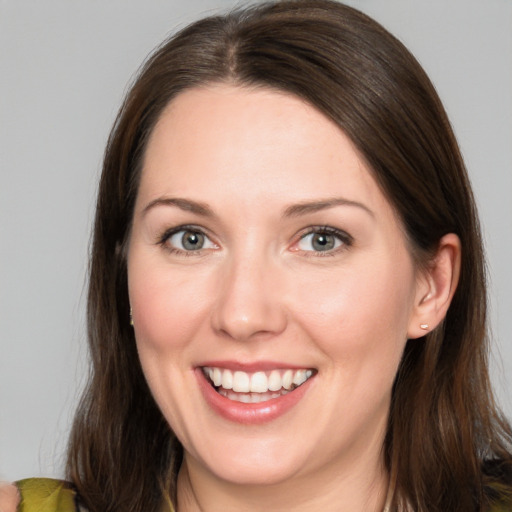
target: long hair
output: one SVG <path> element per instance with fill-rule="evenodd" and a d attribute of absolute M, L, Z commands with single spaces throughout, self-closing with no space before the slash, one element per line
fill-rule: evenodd
<path fill-rule="evenodd" d="M 416 264 L 427 265 L 442 235 L 455 232 L 462 242 L 462 260 L 459 284 L 444 323 L 420 340 L 408 340 L 394 385 L 384 450 L 385 463 L 392 477 L 392 509 L 423 511 L 485 511 L 506 492 L 499 484 L 512 474 L 512 430 L 495 405 L 489 383 L 485 268 L 479 225 L 466 170 L 447 116 L 429 78 L 405 47 L 377 23 L 355 9 L 327 0 L 288 0 L 256 6 L 200 20 L 165 42 L 146 62 L 123 103 L 107 144 L 99 189 L 91 258 L 88 303 L 88 332 L 92 364 L 90 380 L 77 413 L 69 445 L 68 474 L 90 511 L 157 510 L 167 491 L 175 502 L 177 473 L 183 450 L 152 398 L 139 363 L 129 319 L 126 259 L 126 248 L 146 143 L 165 106 L 181 91 L 214 83 L 267 87 L 288 92 L 307 101 L 335 123 L 351 139 L 369 165 L 376 180 L 403 223 Z"/>

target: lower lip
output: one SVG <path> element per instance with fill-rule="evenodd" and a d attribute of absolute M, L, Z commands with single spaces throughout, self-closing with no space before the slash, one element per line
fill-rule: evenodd
<path fill-rule="evenodd" d="M 207 403 L 214 411 L 224 418 L 230 421 L 243 424 L 259 424 L 269 422 L 283 415 L 300 401 L 307 391 L 314 377 L 308 379 L 305 383 L 282 396 L 264 402 L 256 403 L 246 403 L 234 401 L 227 398 L 218 393 L 205 377 L 201 368 L 197 368 L 196 373 L 199 383 L 200 388 Z"/>

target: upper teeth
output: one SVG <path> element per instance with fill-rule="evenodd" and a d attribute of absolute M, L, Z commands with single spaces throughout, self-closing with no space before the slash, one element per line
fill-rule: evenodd
<path fill-rule="evenodd" d="M 269 372 L 260 371 L 253 373 L 249 373 L 241 371 L 236 371 L 215 367 L 203 367 L 204 374 L 213 382 L 214 386 L 241 393 L 257 392 L 258 393 L 265 393 L 269 391 L 277 391 L 283 389 L 289 390 L 302 384 L 312 376 L 313 370 L 305 369 L 294 370 L 290 369 L 280 370 L 273 370 Z"/>

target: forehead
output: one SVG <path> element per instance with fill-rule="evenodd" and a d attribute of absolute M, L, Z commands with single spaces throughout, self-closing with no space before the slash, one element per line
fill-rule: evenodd
<path fill-rule="evenodd" d="M 239 206 L 255 207 L 264 204 L 268 206 L 342 195 L 348 199 L 368 203 L 375 207 L 390 210 L 390 206 L 377 185 L 365 162 L 350 140 L 337 125 L 308 103 L 293 95 L 266 88 L 253 89 L 224 85 L 215 85 L 210 87 L 190 89 L 177 96 L 164 110 L 151 135 L 145 155 L 139 197 L 149 201 L 160 195 L 191 196 L 195 199 L 209 203 L 216 202 L 237 201 Z"/>

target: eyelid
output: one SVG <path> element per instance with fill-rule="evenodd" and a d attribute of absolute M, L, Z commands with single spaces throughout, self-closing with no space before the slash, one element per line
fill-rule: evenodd
<path fill-rule="evenodd" d="M 293 252 L 301 252 L 308 256 L 332 256 L 341 251 L 345 250 L 353 244 L 353 237 L 345 231 L 326 225 L 316 225 L 307 227 L 299 232 L 295 240 L 290 248 Z M 171 246 L 167 243 L 172 236 L 182 231 L 188 231 L 200 233 L 213 245 L 215 249 L 219 248 L 218 244 L 214 241 L 206 229 L 193 224 L 183 224 L 165 230 L 157 239 L 157 244 L 162 246 L 169 252 L 187 256 L 199 255 L 212 249 L 211 247 L 188 251 L 175 247 Z M 310 251 L 301 249 L 297 246 L 305 237 L 312 234 L 327 234 L 335 237 L 341 241 L 341 246 L 325 251 Z"/>
<path fill-rule="evenodd" d="M 319 225 L 315 226 L 311 226 L 306 228 L 299 233 L 298 238 L 292 245 L 291 250 L 295 252 L 301 252 L 308 256 L 318 257 L 328 256 L 332 256 L 339 252 L 344 250 L 353 245 L 354 240 L 352 236 L 345 231 L 326 225 Z M 306 237 L 312 234 L 325 234 L 337 237 L 341 242 L 341 246 L 325 251 L 303 250 L 298 247 L 299 243 Z"/>
<path fill-rule="evenodd" d="M 169 245 L 168 242 L 171 237 L 182 231 L 188 231 L 197 233 L 202 235 L 216 248 L 218 248 L 218 244 L 213 241 L 212 238 L 205 229 L 196 225 L 189 224 L 185 224 L 170 228 L 164 231 L 163 234 L 159 235 L 157 239 L 157 244 L 163 247 L 171 253 L 187 256 L 202 255 L 204 252 L 212 249 L 211 247 L 188 251 L 180 248 Z"/>

